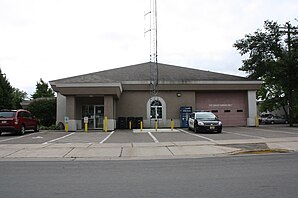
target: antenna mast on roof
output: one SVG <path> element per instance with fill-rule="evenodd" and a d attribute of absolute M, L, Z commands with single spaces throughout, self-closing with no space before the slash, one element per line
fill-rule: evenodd
<path fill-rule="evenodd" d="M 152 93 L 156 96 L 158 92 L 157 85 L 158 87 L 158 63 L 157 56 L 158 58 L 157 51 L 157 7 L 156 0 L 149 0 L 150 4 L 150 8 L 149 12 L 145 13 L 145 19 L 148 19 L 149 21 L 149 29 L 147 30 L 145 30 L 145 34 L 149 33 L 150 39 L 150 88 Z"/>

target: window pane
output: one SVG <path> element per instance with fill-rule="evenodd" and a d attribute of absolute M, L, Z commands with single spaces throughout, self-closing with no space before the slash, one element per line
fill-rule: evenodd
<path fill-rule="evenodd" d="M 158 113 L 157 118 L 161 119 L 162 117 L 162 107 L 156 107 L 157 109 L 157 115 Z"/>
<path fill-rule="evenodd" d="M 160 101 L 156 100 L 155 100 L 151 102 L 150 113 L 151 119 L 162 119 L 162 103 Z"/>
<path fill-rule="evenodd" d="M 3 118 L 7 118 L 14 117 L 15 113 L 16 112 L 0 112 L 0 117 Z"/>
<path fill-rule="evenodd" d="M 19 112 L 18 114 L 18 118 L 24 117 L 23 116 L 23 112 Z M 12 116 L 11 115 L 11 117 L 12 117 Z"/>
<path fill-rule="evenodd" d="M 156 112 L 155 107 L 151 107 L 151 112 L 150 116 L 151 114 L 151 119 L 155 119 L 156 117 Z"/>
<path fill-rule="evenodd" d="M 28 118 L 30 117 L 28 113 L 29 112 L 23 112 L 23 117 Z"/>
<path fill-rule="evenodd" d="M 152 102 L 151 105 L 152 106 L 162 106 L 161 102 L 157 100 L 156 100 Z"/>

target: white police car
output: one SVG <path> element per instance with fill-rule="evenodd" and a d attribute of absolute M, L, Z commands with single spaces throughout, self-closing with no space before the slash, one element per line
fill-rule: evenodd
<path fill-rule="evenodd" d="M 191 114 L 190 114 L 188 122 L 189 126 L 189 130 L 193 130 L 195 133 L 200 132 L 208 132 L 210 131 L 220 133 L 222 132 L 222 122 L 218 119 L 216 115 L 215 115 L 211 112 L 205 112 L 202 111 L 198 112 L 194 112 Z"/>

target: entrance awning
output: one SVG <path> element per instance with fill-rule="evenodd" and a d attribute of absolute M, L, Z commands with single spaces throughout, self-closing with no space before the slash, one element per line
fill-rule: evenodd
<path fill-rule="evenodd" d="M 118 97 L 116 98 L 119 98 L 122 92 L 122 87 L 121 83 L 78 83 L 58 84 L 54 83 L 56 82 L 52 82 L 50 83 L 54 91 L 58 92 L 65 96 L 70 95 L 77 95 L 75 96 L 82 95 L 94 96 L 99 95 L 113 95 Z"/>

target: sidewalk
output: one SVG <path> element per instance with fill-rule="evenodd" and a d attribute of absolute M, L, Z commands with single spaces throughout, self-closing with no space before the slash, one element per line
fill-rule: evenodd
<path fill-rule="evenodd" d="M 190 158 L 211 157 L 233 155 L 253 150 L 279 151 L 298 152 L 298 137 L 293 137 L 291 138 L 278 138 L 234 140 L 222 140 L 214 142 L 206 141 L 171 142 L 153 143 L 125 143 L 121 144 L 109 143 L 100 144 L 86 143 L 72 143 L 64 144 L 60 143 L 36 144 L 0 144 L 0 161 L 35 161 L 62 160 L 66 161 L 81 160 L 126 160 L 149 159 L 165 159 Z"/>

